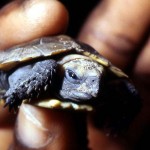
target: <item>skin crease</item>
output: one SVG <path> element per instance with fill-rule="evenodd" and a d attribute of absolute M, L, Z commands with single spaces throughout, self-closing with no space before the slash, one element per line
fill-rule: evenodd
<path fill-rule="evenodd" d="M 134 58 L 134 63 L 131 73 L 136 84 L 142 96 L 144 102 L 144 106 L 140 114 L 132 125 L 128 133 L 127 141 L 133 142 L 130 144 L 136 144 L 137 141 L 142 132 L 142 127 L 148 125 L 150 122 L 150 112 L 149 113 L 150 104 L 148 100 L 150 99 L 149 90 L 149 78 L 150 74 L 149 65 L 150 45 L 148 41 L 148 32 L 150 24 L 150 16 L 149 12 L 150 2 L 149 0 L 140 0 L 126 1 L 126 4 L 120 0 L 112 1 L 114 0 L 105 0 L 99 4 L 91 14 L 81 31 L 78 38 L 82 41 L 86 42 L 94 47 L 102 54 L 123 70 L 126 70 L 130 65 Z M 0 49 L 3 49 L 19 43 L 25 42 L 38 37 L 63 33 L 67 27 L 68 17 L 67 11 L 60 2 L 53 0 L 32 0 L 28 1 L 14 1 L 3 8 L 0 12 L 0 29 L 2 34 L 0 34 Z M 53 149 L 60 150 L 60 148 L 66 150 L 71 147 L 67 147 L 68 139 L 72 139 L 71 144 L 76 149 L 80 149 L 75 141 L 78 135 L 74 136 L 72 132 L 74 130 L 75 126 L 74 126 L 67 131 L 69 123 L 74 124 L 70 115 L 64 122 L 64 126 L 60 126 L 62 121 L 60 118 L 64 115 L 62 112 L 56 114 L 49 112 L 50 118 L 55 121 L 53 127 L 50 126 L 51 121 L 47 115 L 47 110 L 39 109 L 32 106 L 25 106 L 21 106 L 15 132 L 17 133 L 23 131 L 21 124 L 27 124 L 30 130 L 35 129 L 34 133 L 31 135 L 41 134 L 39 141 L 44 138 L 46 138 L 47 133 L 37 130 L 33 123 L 28 120 L 29 116 L 27 112 L 34 112 L 32 117 L 33 117 L 43 124 L 39 129 L 53 129 L 54 126 L 57 126 L 56 133 L 55 135 L 61 135 L 50 143 L 47 149 L 49 150 Z M 120 143 L 110 139 L 103 134 L 103 132 L 95 128 L 89 119 L 88 127 L 89 129 L 89 145 L 92 150 L 97 150 L 101 149 L 106 150 L 110 149 L 123 150 L 124 148 Z M 11 142 L 12 140 L 12 134 L 14 127 L 15 114 L 9 114 L 7 109 L 0 109 L 0 149 L 6 150 Z M 38 9 L 42 10 L 38 13 L 33 14 Z M 21 136 L 29 137 L 25 133 Z M 128 12 L 126 8 L 132 8 L 128 10 Z M 49 125 L 45 124 L 49 121 Z M 144 38 L 146 40 L 142 43 Z M 141 45 L 143 47 L 136 47 Z M 60 133 L 67 133 L 65 135 Z M 31 143 L 30 145 L 35 145 Z"/>

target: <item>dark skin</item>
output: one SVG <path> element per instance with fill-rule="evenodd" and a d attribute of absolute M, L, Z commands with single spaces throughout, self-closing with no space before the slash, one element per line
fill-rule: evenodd
<path fill-rule="evenodd" d="M 150 108 L 149 101 L 150 97 L 149 92 L 149 84 L 150 68 L 149 70 L 150 61 L 149 57 L 150 53 L 150 45 L 149 38 L 150 16 L 149 12 L 150 8 L 150 1 L 146 0 L 142 1 L 138 0 L 134 1 L 127 1 L 126 4 L 120 0 L 115 1 L 111 0 L 106 0 L 96 7 L 83 27 L 79 34 L 78 39 L 92 45 L 96 50 L 102 54 L 117 66 L 124 70 L 130 68 L 130 73 L 143 98 L 143 108 L 141 112 L 133 123 L 128 131 L 128 135 L 124 142 L 131 143 L 127 145 L 138 145 L 139 141 L 144 129 L 143 127 L 149 126 L 150 122 Z M 66 150 L 75 147 L 75 149 L 81 149 L 76 140 L 80 133 L 74 134 L 76 126 L 73 126 L 74 123 L 72 115 L 58 112 L 54 112 L 46 109 L 38 108 L 34 106 L 22 104 L 18 116 L 17 123 L 16 123 L 14 114 L 9 114 L 7 109 L 0 109 L 0 149 L 6 150 L 12 141 L 12 132 L 15 131 L 21 138 L 22 142 L 30 147 L 30 149 L 36 146 L 40 147 L 48 144 L 47 150 L 55 149 L 56 150 Z M 18 4 L 15 0 L 0 11 L 0 29 L 2 34 L 0 34 L 0 49 L 8 48 L 8 47 L 43 36 L 64 33 L 67 27 L 68 17 L 67 9 L 59 2 L 54 0 L 31 0 L 29 1 L 22 1 Z M 107 137 L 102 130 L 97 129 L 89 119 L 88 125 L 89 135 L 89 145 L 92 150 L 102 149 L 105 150 L 112 148 L 119 150 L 123 150 L 124 148 L 119 140 L 113 140 Z M 52 132 L 55 138 L 51 142 L 47 131 Z M 17 128 L 14 129 L 14 124 L 17 124 Z M 28 129 L 24 128 L 25 123 L 28 127 Z M 18 145 L 19 141 L 13 145 Z M 34 139 L 36 136 L 36 145 Z M 131 8 L 127 11 L 128 6 Z M 142 46 L 137 48 L 138 45 Z M 68 146 L 68 140 L 70 144 Z M 62 123 L 62 118 L 64 118 Z"/>

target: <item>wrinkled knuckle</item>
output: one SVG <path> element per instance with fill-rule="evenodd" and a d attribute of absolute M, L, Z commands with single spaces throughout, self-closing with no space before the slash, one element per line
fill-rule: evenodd
<path fill-rule="evenodd" d="M 126 35 L 122 34 L 111 34 L 109 35 L 101 32 L 97 32 L 96 35 L 94 32 L 94 38 L 95 36 L 96 40 L 104 43 L 108 49 L 109 50 L 113 51 L 118 54 L 121 55 L 132 55 L 130 54 L 134 53 L 134 49 L 137 48 L 138 45 L 136 41 L 132 38 Z"/>

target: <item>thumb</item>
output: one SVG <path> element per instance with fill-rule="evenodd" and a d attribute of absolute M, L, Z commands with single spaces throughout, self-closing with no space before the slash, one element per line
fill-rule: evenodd
<path fill-rule="evenodd" d="M 32 106 L 27 104 L 22 104 L 18 117 L 15 130 L 15 138 L 12 148 L 14 150 L 29 150 L 33 149 L 52 150 L 84 150 L 86 149 L 87 142 L 86 137 L 86 127 L 85 114 L 80 112 L 80 116 L 78 113 L 62 111 L 58 111 L 46 109 L 41 108 Z"/>

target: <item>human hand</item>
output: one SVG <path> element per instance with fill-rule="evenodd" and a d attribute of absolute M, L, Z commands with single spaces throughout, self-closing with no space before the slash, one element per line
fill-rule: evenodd
<path fill-rule="evenodd" d="M 78 39 L 93 46 L 96 50 L 110 60 L 114 64 L 129 74 L 133 80 L 139 91 L 141 95 L 142 99 L 143 106 L 141 111 L 131 126 L 127 134 L 126 141 L 128 141 L 134 148 L 141 149 L 148 149 L 145 145 L 149 145 L 147 140 L 146 135 L 149 136 L 150 122 L 150 93 L 150 81 L 149 79 L 150 75 L 150 71 L 149 67 L 150 63 L 150 17 L 150 0 L 139 1 L 141 0 L 133 1 L 127 1 L 115 0 L 117 1 L 110 0 L 106 0 L 100 2 L 93 11 L 88 18 L 84 25 L 79 34 Z M 102 141 L 102 132 L 95 128 L 91 122 L 89 128 L 89 134 L 90 144 L 92 148 L 97 147 L 96 150 L 101 149 L 106 149 L 111 146 L 109 145 L 107 139 L 105 145 Z"/>
<path fill-rule="evenodd" d="M 79 149 L 82 147 L 82 143 L 80 143 L 81 138 L 76 133 L 80 122 L 77 121 L 78 119 L 74 113 L 57 112 L 28 105 L 22 105 L 19 113 L 17 117 L 17 123 L 15 119 L 15 115 L 8 113 L 8 109 L 3 109 L 1 106 L 0 115 L 0 149 L 5 150 L 9 147 L 12 142 L 13 137 L 14 138 L 12 148 L 21 150 L 26 149 L 33 149 L 33 148 L 58 150 L 62 149 L 66 150 L 75 149 Z M 40 37 L 50 35 L 63 33 L 67 26 L 68 18 L 68 14 L 66 10 L 63 5 L 59 2 L 54 0 L 33 0 L 29 1 L 14 1 L 9 4 L 2 9 L 0 13 L 0 28 L 1 32 L 0 37 L 0 49 L 4 49 L 13 45 L 34 39 Z M 81 118 L 83 124 L 84 122 L 84 117 L 80 114 L 79 118 Z M 16 125 L 14 127 L 15 121 Z M 14 137 L 13 136 L 13 131 L 14 133 Z"/>
<path fill-rule="evenodd" d="M 88 21 L 85 26 L 86 26 L 81 32 L 79 39 L 88 43 L 95 47 L 101 53 L 121 68 L 124 69 L 128 67 L 133 59 L 131 54 L 136 50 L 134 44 L 129 45 L 126 39 L 129 35 L 130 40 L 135 40 L 135 43 L 139 43 L 143 38 L 148 27 L 148 16 L 142 17 L 144 21 L 138 29 L 142 29 L 142 31 L 138 31 L 134 29 L 133 34 L 130 30 L 127 32 L 123 32 L 126 27 L 122 26 L 121 22 L 117 22 L 122 15 L 125 15 L 127 18 L 123 22 L 132 23 L 132 18 L 134 23 L 138 20 L 134 20 L 135 16 L 131 16 L 123 13 L 124 14 L 120 14 L 118 12 L 121 6 L 123 11 L 126 7 L 121 3 L 114 2 L 108 1 L 110 2 L 104 2 L 96 10 L 101 12 L 101 14 L 106 14 L 106 15 L 90 17 L 94 19 Z M 8 13 L 2 13 L 0 26 L 3 34 L 0 35 L 1 43 L 1 49 L 26 41 L 42 36 L 62 33 L 65 30 L 67 22 L 67 13 L 65 9 L 55 1 L 47 1 L 45 0 L 42 2 L 47 4 L 43 7 L 45 12 L 44 16 L 31 15 L 30 16 L 31 10 L 35 10 L 28 4 L 35 2 L 34 0 L 31 2 L 25 1 L 6 10 L 11 11 L 11 15 Z M 22 140 L 32 149 L 35 145 L 39 147 L 44 144 L 42 142 L 45 137 L 47 141 L 47 133 L 42 130 L 39 130 L 39 126 L 35 127 L 33 123 L 27 119 L 33 117 L 36 119 L 45 127 L 51 132 L 52 131 L 56 135 L 60 134 L 54 141 L 49 144 L 47 149 L 79 149 L 78 144 L 76 140 L 77 137 L 73 136 L 75 131 L 75 126 L 70 127 L 70 125 L 74 124 L 74 120 L 72 119 L 72 115 L 64 114 L 58 112 L 54 113 L 49 110 L 33 107 L 33 106 L 24 105 L 20 108 L 20 112 L 18 116 L 17 127 L 15 131 L 19 132 L 23 138 Z M 92 123 L 89 123 L 89 131 L 90 145 L 92 148 L 94 150 L 103 148 L 104 149 L 112 148 L 121 150 L 121 147 L 107 138 L 105 135 L 94 127 L 93 127 Z M 2 142 L 4 147 L 2 149 L 6 148 L 9 144 L 9 131 L 12 131 L 12 128 L 7 128 L 3 126 L 0 130 L 0 137 L 1 141 L 5 141 L 4 138 L 5 133 L 7 142 Z M 105 31 L 103 28 L 95 28 L 99 31 L 93 31 L 99 36 L 100 31 L 100 39 L 96 37 L 92 38 L 92 28 L 97 27 L 94 23 L 98 23 L 103 25 L 103 21 L 105 21 L 109 24 L 105 27 Z M 0 117 L 0 121 L 2 124 L 6 124 L 6 118 L 9 120 L 13 116 L 8 117 L 6 112 L 2 112 Z M 148 5 L 145 4 L 142 8 L 143 10 L 136 8 L 138 6 L 130 5 L 136 10 L 140 10 L 139 14 L 149 14 L 146 13 Z M 112 10 L 117 10 L 113 14 L 119 14 L 117 17 L 114 17 L 115 21 L 109 20 L 108 16 L 113 19 L 112 15 Z M 138 73 L 142 69 L 136 70 L 140 67 L 137 66 L 137 69 L 133 69 L 135 73 L 143 76 L 142 72 Z M 90 27 L 90 32 L 89 34 L 85 28 L 89 28 L 88 24 L 95 25 L 94 27 Z M 145 60 L 145 52 L 146 46 L 141 51 Z M 18 19 L 18 13 L 23 11 L 23 16 Z M 10 27 L 10 20 L 14 21 L 15 25 Z M 122 36 L 116 39 L 112 36 L 118 34 Z M 122 44 L 119 40 L 122 37 L 126 37 Z M 26 123 L 29 127 L 27 131 L 23 128 Z M 37 144 L 31 135 L 32 135 L 36 136 Z M 109 11 L 101 8 L 106 7 L 110 9 Z M 49 20 L 53 20 L 52 18 L 54 18 L 54 21 L 47 24 Z M 146 90 L 142 87 L 141 91 L 146 92 Z M 120 27 L 118 31 L 113 27 Z M 57 125 L 57 131 L 53 128 Z M 101 35 L 103 30 L 105 36 Z M 112 43 L 107 44 L 106 40 Z M 139 126 L 141 122 L 140 117 L 139 122 Z M 132 129 L 130 134 L 134 133 Z M 38 12 L 39 15 L 44 13 Z M 26 20 L 29 16 L 30 20 Z M 127 51 L 127 55 L 123 52 Z M 141 62 L 137 61 L 141 66 Z M 67 144 L 69 140 L 71 144 Z M 50 11 L 49 8 L 54 8 Z M 101 52 L 101 49 L 106 50 Z M 141 3 L 135 2 L 139 5 Z M 51 5 L 53 3 L 58 5 Z M 47 16 L 49 13 L 53 14 Z M 142 96 L 147 95 L 143 93 Z M 38 11 L 32 11 L 33 13 Z M 63 125 L 62 122 L 62 117 L 63 118 Z M 33 130 L 32 134 L 27 134 L 32 132 Z M 33 143 L 30 141 L 33 139 Z M 110 21 L 111 25 L 109 27 Z M 146 73 L 148 70 L 146 68 Z M 130 16 L 129 20 L 127 19 Z M 144 99 L 147 100 L 147 97 Z M 129 34 L 125 35 L 129 32 Z M 15 120 L 14 118 L 12 122 Z"/>

